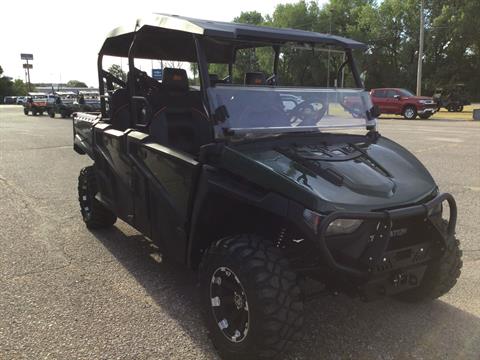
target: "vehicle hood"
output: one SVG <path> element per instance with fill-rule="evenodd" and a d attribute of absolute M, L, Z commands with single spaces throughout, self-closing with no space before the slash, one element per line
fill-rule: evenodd
<path fill-rule="evenodd" d="M 282 194 L 301 203 L 305 206 L 320 212 L 328 212 L 336 210 L 367 211 L 410 205 L 423 200 L 438 189 L 432 177 L 426 169 L 410 152 L 387 138 L 381 137 L 374 142 L 363 142 L 341 141 L 328 145 L 302 144 L 274 145 L 269 148 L 261 147 L 241 147 L 229 150 L 235 153 L 230 155 L 224 166 L 265 188 Z M 366 138 L 360 136 L 358 140 Z"/>

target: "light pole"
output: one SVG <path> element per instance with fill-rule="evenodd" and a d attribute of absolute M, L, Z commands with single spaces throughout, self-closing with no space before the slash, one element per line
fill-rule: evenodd
<path fill-rule="evenodd" d="M 420 27 L 419 46 L 418 57 L 417 76 L 416 96 L 421 96 L 422 84 L 422 68 L 423 62 L 424 40 L 424 0 L 421 0 L 420 7 Z"/>
<path fill-rule="evenodd" d="M 328 48 L 327 67 L 327 89 L 330 85 L 330 45 Z M 332 11 L 330 8 L 329 12 L 330 16 L 329 17 L 329 35 L 331 35 L 332 31 Z"/>
<path fill-rule="evenodd" d="M 33 60 L 33 54 L 31 54 L 21 53 L 21 60 L 26 60 L 26 62 L 27 63 L 23 64 L 23 68 L 26 70 L 28 87 L 29 92 L 31 91 L 30 72 L 29 70 L 33 68 L 33 65 L 28 62 L 29 60 Z"/>

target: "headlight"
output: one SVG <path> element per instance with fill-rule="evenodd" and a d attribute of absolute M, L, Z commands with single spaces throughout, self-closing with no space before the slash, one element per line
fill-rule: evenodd
<path fill-rule="evenodd" d="M 356 219 L 337 219 L 329 224 L 328 229 L 327 227 L 326 235 L 333 235 L 348 234 L 352 233 L 358 229 L 363 222 L 362 220 Z"/>
<path fill-rule="evenodd" d="M 330 223 L 326 231 L 326 235 L 333 235 L 348 234 L 352 233 L 359 228 L 359 227 L 363 222 L 363 220 L 355 219 L 337 219 Z M 304 209 L 303 216 L 305 221 L 313 231 L 317 234 L 319 226 L 324 216 L 308 209 Z"/>

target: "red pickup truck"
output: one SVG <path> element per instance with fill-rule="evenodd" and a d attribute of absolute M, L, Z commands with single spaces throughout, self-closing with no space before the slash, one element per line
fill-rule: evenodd
<path fill-rule="evenodd" d="M 411 120 L 416 118 L 417 114 L 421 119 L 427 119 L 435 113 L 438 109 L 436 102 L 430 97 L 416 96 L 406 89 L 396 88 L 379 88 L 375 89 L 372 89 L 370 93 L 373 104 L 378 106 L 381 114 L 392 114 L 403 115 L 405 119 Z"/>

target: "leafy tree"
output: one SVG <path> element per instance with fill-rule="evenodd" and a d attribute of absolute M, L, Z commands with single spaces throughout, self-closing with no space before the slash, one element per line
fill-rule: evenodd
<path fill-rule="evenodd" d="M 320 7 L 316 1 L 301 0 L 296 3 L 282 4 L 278 5 L 272 14 L 263 16 L 255 11 L 242 13 L 233 21 L 258 25 L 294 28 L 349 37 L 366 43 L 369 49 L 365 52 L 356 51 L 356 56 L 360 71 L 366 74 L 365 88 L 382 87 L 404 87 L 414 90 L 416 85 L 419 40 L 420 0 L 331 0 Z M 480 1 L 464 0 L 425 0 L 425 42 L 423 74 L 423 94 L 432 94 L 436 86 L 446 86 L 457 83 L 464 83 L 467 91 L 471 96 L 471 100 L 480 99 L 480 38 L 478 30 L 480 26 Z M 343 60 L 342 56 L 333 53 L 329 55 L 317 48 L 312 51 L 300 51 L 296 49 L 286 49 L 282 51 L 279 66 L 279 79 L 281 84 L 325 85 L 329 77 L 331 87 L 338 68 Z M 273 53 L 271 48 L 238 50 L 234 70 L 234 82 L 241 82 L 246 71 L 262 71 L 268 74 L 272 71 Z M 222 77 L 227 75 L 227 65 L 211 64 L 209 71 Z M 354 86 L 352 77 L 347 75 L 345 86 Z M 326 67 L 330 56 L 330 69 Z"/>
<path fill-rule="evenodd" d="M 23 96 L 27 95 L 29 91 L 28 89 L 28 85 L 21 80 L 20 79 L 16 79 L 13 83 L 12 87 L 13 95 L 22 96 Z M 34 88 L 32 88 L 32 91 L 34 91 Z"/>
<path fill-rule="evenodd" d="M 69 87 L 73 87 L 84 88 L 88 87 L 85 83 L 77 80 L 71 80 L 67 82 L 67 86 Z"/>
<path fill-rule="evenodd" d="M 14 95 L 13 92 L 13 88 L 12 90 L 13 83 L 9 77 L 2 76 L 3 74 L 3 70 L 1 66 L 0 67 L 0 99 L 3 103 L 3 98 L 6 96 Z"/>
<path fill-rule="evenodd" d="M 125 81 L 126 83 L 127 79 L 127 75 L 125 71 L 123 70 L 121 66 L 117 64 L 113 64 L 108 68 L 108 72 L 110 73 L 119 79 Z"/>

